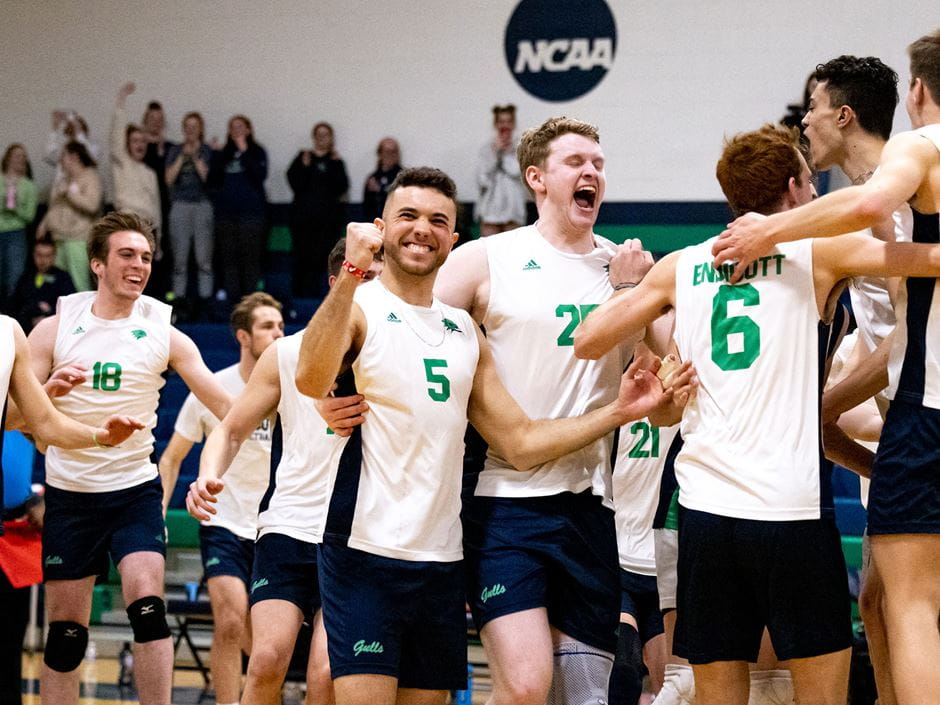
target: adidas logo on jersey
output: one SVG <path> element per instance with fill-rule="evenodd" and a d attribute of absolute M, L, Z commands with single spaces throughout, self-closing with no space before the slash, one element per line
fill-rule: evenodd
<path fill-rule="evenodd" d="M 146 331 L 140 329 L 136 329 L 130 332 L 135 339 L 139 340 L 147 336 Z"/>
<path fill-rule="evenodd" d="M 541 269 L 541 268 L 534 259 L 530 259 L 524 266 L 522 271 L 530 271 L 537 270 Z"/>
<path fill-rule="evenodd" d="M 80 325 L 73 331 L 72 332 L 73 335 L 78 334 L 84 333 L 85 331 L 84 327 Z"/>
<path fill-rule="evenodd" d="M 390 312 L 386 320 L 389 322 L 398 323 L 402 322 L 400 321 L 402 320 L 398 318 L 394 312 Z"/>

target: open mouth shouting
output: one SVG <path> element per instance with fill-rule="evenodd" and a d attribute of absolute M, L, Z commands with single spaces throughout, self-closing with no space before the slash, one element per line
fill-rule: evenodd
<path fill-rule="evenodd" d="M 597 188 L 594 186 L 584 186 L 575 191 L 574 196 L 574 200 L 578 207 L 585 210 L 593 210 L 594 208 L 597 196 Z"/>

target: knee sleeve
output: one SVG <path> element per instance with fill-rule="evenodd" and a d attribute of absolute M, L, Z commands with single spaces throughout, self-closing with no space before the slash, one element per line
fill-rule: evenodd
<path fill-rule="evenodd" d="M 619 626 L 618 646 L 610 677 L 608 701 L 612 705 L 636 705 L 642 692 L 643 669 L 642 646 L 638 631 L 631 625 L 622 622 Z"/>
<path fill-rule="evenodd" d="M 750 678 L 749 705 L 792 705 L 794 701 L 794 693 L 792 681 L 789 671 L 779 669 L 766 671 L 751 671 Z"/>
<path fill-rule="evenodd" d="M 147 596 L 137 600 L 127 607 L 126 611 L 131 625 L 136 643 L 144 643 L 170 637 L 169 627 L 166 620 L 166 612 L 164 600 L 156 596 Z"/>
<path fill-rule="evenodd" d="M 554 664 L 552 682 L 546 705 L 606 705 L 608 688 L 614 655 L 579 642 L 570 641 L 557 644 L 554 651 Z"/>
<path fill-rule="evenodd" d="M 75 670 L 81 663 L 87 647 L 89 634 L 88 628 L 76 622 L 70 621 L 54 621 L 50 623 L 44 653 L 44 663 L 54 671 L 65 673 Z"/>

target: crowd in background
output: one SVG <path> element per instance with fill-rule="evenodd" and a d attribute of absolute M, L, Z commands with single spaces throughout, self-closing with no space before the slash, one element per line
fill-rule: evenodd
<path fill-rule="evenodd" d="M 6 147 L 0 171 L 0 311 L 16 318 L 27 331 L 43 316 L 52 315 L 58 295 L 95 288 L 85 247 L 94 219 L 111 209 L 132 211 L 154 224 L 158 244 L 148 294 L 172 303 L 179 321 L 210 321 L 217 301 L 232 302 L 262 287 L 271 216 L 265 188 L 269 165 L 266 149 L 256 138 L 250 117 L 239 114 L 229 118 L 225 141 L 207 140 L 205 120 L 198 111 L 187 112 L 182 119 L 180 144 L 166 139 L 166 116 L 160 101 L 149 101 L 139 124 L 130 122 L 124 105 L 137 86 L 126 82 L 117 92 L 105 147 L 95 140 L 83 116 L 68 111 L 52 111 L 52 129 L 41 157 L 56 169 L 48 193 L 38 193 L 26 146 L 17 142 Z M 361 188 L 361 213 L 348 205 L 358 197 L 336 145 L 333 126 L 318 121 L 311 131 L 311 147 L 299 150 L 285 174 L 293 194 L 288 220 L 291 234 L 292 296 L 317 299 L 326 293 L 326 257 L 353 215 L 369 221 L 381 216 L 388 187 L 402 167 L 400 146 L 393 137 L 383 137 L 376 146 L 377 165 Z M 477 173 L 479 190 L 476 213 L 483 236 L 518 226 L 526 221 L 526 196 L 515 155 L 515 106 L 493 107 L 493 136 L 480 150 Z M 111 194 L 105 194 L 101 170 L 110 169 Z"/>

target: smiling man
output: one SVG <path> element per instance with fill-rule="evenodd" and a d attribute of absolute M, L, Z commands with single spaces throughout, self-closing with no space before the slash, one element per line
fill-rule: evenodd
<path fill-rule="evenodd" d="M 618 556 L 610 487 L 612 436 L 606 436 L 580 450 L 519 474 L 497 449 L 491 448 L 464 512 L 470 604 L 493 672 L 493 705 L 541 705 L 545 703 L 593 703 L 605 700 L 616 641 L 620 605 Z M 633 347 L 627 341 L 597 362 L 576 359 L 572 335 L 582 319 L 617 288 L 635 286 L 653 263 L 636 239 L 618 247 L 593 232 L 606 187 L 605 160 L 596 126 L 559 116 L 525 132 L 518 148 L 519 169 L 536 202 L 539 218 L 535 224 L 476 241 L 458 249 L 443 268 L 435 291 L 442 301 L 465 310 L 485 328 L 499 376 L 527 414 L 535 418 L 563 418 L 596 409 L 611 400 Z"/>
<path fill-rule="evenodd" d="M 121 574 L 122 590 L 135 640 L 136 678 L 141 704 L 170 705 L 173 653 L 163 600 L 165 531 L 161 507 L 162 492 L 156 466 L 150 460 L 159 393 L 167 367 L 172 367 L 214 415 L 224 416 L 231 399 L 206 367 L 193 341 L 170 325 L 170 307 L 142 294 L 150 274 L 155 239 L 149 226 L 133 213 L 115 212 L 100 219 L 93 228 L 88 243 L 89 258 L 99 289 L 60 298 L 56 315 L 43 321 L 29 334 L 33 371 L 54 398 L 56 407 L 74 419 L 97 426 L 108 408 L 137 416 L 146 428 L 118 447 L 101 444 L 86 450 L 49 449 L 46 460 L 47 484 L 43 542 L 48 630 L 41 681 L 42 703 L 61 705 L 78 702 L 79 668 L 86 648 L 93 586 L 97 575 L 107 574 L 110 556 Z"/>
<path fill-rule="evenodd" d="M 450 178 L 435 168 L 404 169 L 391 185 L 383 219 L 349 225 L 344 270 L 306 330 L 298 362 L 297 385 L 302 394 L 325 397 L 339 373 L 351 368 L 357 389 L 370 404 L 368 420 L 353 433 L 342 454 L 330 498 L 320 556 L 320 586 L 337 704 L 444 703 L 448 690 L 463 688 L 466 680 L 465 592 L 460 502 L 463 440 L 468 418 L 509 468 L 529 469 L 593 444 L 628 418 L 636 419 L 666 398 L 654 376 L 634 364 L 621 379 L 617 368 L 609 401 L 581 417 L 532 421 L 504 388 L 487 341 L 466 311 L 445 304 L 432 294 L 436 276 L 456 240 L 456 190 Z M 379 279 L 356 288 L 375 254 L 384 245 L 385 267 Z M 511 583 L 487 585 L 479 599 L 494 602 L 506 595 Z"/>

